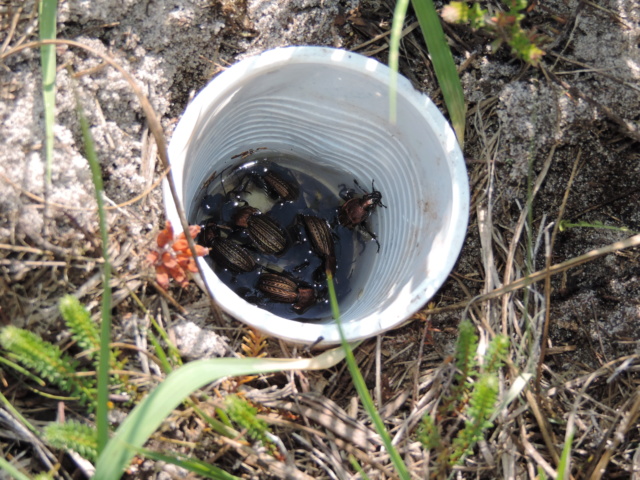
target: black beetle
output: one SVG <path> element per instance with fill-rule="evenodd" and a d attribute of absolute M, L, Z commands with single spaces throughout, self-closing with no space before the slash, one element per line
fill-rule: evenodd
<path fill-rule="evenodd" d="M 345 227 L 350 229 L 361 228 L 371 236 L 376 241 L 378 248 L 378 252 L 380 249 L 380 245 L 375 234 L 369 230 L 366 225 L 366 221 L 377 206 L 388 208 L 381 202 L 382 196 L 381 192 L 375 189 L 373 179 L 372 182 L 372 191 L 368 192 L 362 188 L 356 180 L 354 180 L 355 185 L 364 193 L 356 197 L 355 191 L 351 189 L 345 189 L 340 196 L 347 201 L 338 209 L 338 222 Z"/>
<path fill-rule="evenodd" d="M 298 184 L 291 172 L 270 162 L 260 161 L 248 168 L 245 176 L 248 176 L 254 184 L 265 191 L 268 196 L 277 201 L 295 201 L 299 197 L 300 189 Z"/>
<path fill-rule="evenodd" d="M 336 264 L 335 245 L 332 233 L 326 220 L 316 216 L 310 215 L 299 215 L 304 225 L 307 235 L 312 247 L 313 251 L 324 260 L 325 269 L 335 276 Z"/>
<path fill-rule="evenodd" d="M 217 265 L 237 273 L 244 272 L 250 272 L 254 270 L 256 266 L 255 261 L 249 252 L 240 245 L 229 239 L 221 237 L 218 230 L 225 227 L 218 226 L 214 221 L 208 221 L 202 230 L 198 239 L 199 243 L 209 248 L 209 255 Z"/>
<path fill-rule="evenodd" d="M 275 199 L 280 199 L 284 201 L 295 201 L 299 195 L 299 187 L 292 182 L 288 181 L 273 171 L 269 170 L 261 177 L 261 181 L 264 183 L 264 188 L 271 197 Z"/>
<path fill-rule="evenodd" d="M 246 229 L 249 236 L 255 246 L 260 252 L 268 254 L 280 254 L 287 248 L 287 238 L 283 229 L 279 226 L 275 220 L 263 214 L 256 208 L 249 206 L 239 207 L 232 220 L 235 225 Z"/>
<path fill-rule="evenodd" d="M 270 273 L 262 273 L 258 279 L 257 288 L 267 296 L 272 301 L 282 303 L 288 303 L 293 304 L 293 308 L 300 313 L 302 313 L 316 302 L 316 294 L 313 288 L 299 284 L 294 280 L 282 274 Z"/>
<path fill-rule="evenodd" d="M 201 201 L 200 210 L 208 222 L 213 221 L 224 224 L 229 222 L 238 204 L 238 199 L 234 196 L 237 192 L 232 192 L 228 193 L 218 193 L 214 195 L 205 195 Z"/>

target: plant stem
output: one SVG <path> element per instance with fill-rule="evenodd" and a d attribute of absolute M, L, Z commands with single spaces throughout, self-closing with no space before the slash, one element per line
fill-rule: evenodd
<path fill-rule="evenodd" d="M 390 123 L 395 124 L 397 119 L 397 87 L 399 63 L 399 49 L 406 12 L 408 8 L 409 0 L 398 0 L 395 7 L 393 16 L 389 48 L 389 55 L 388 62 L 391 73 L 389 85 L 389 119 Z"/>
<path fill-rule="evenodd" d="M 55 118 L 55 93 L 56 71 L 56 53 L 54 45 L 40 45 L 41 58 L 42 78 L 42 87 L 44 114 L 45 132 L 45 159 L 46 163 L 45 174 L 45 187 L 48 191 L 51 183 L 51 176 L 53 156 L 54 135 L 53 130 Z M 41 0 L 39 7 L 39 36 L 41 40 L 52 39 L 56 39 L 56 30 L 57 0 Z"/>
<path fill-rule="evenodd" d="M 464 94 L 452 54 L 444 35 L 439 16 L 432 0 L 411 0 L 432 61 L 433 66 L 450 118 L 461 148 L 463 148 L 464 144 L 466 109 Z"/>
<path fill-rule="evenodd" d="M 354 385 L 365 409 L 369 415 L 373 423 L 376 430 L 380 436 L 396 470 L 402 480 L 411 480 L 407 467 L 402 458 L 392 444 L 390 436 L 379 413 L 376 409 L 372 399 L 367 389 L 366 384 L 358 367 L 350 345 L 347 341 L 344 334 L 341 323 L 339 310 L 331 273 L 327 270 L 327 282 L 329 291 L 330 301 L 334 318 L 338 327 L 347 365 L 353 380 Z"/>
<path fill-rule="evenodd" d="M 104 207 L 104 190 L 101 171 L 88 123 L 81 105 L 80 100 L 76 91 L 76 100 L 79 119 L 83 136 L 86 157 L 89 163 L 95 188 L 95 194 L 97 203 L 102 247 L 103 265 L 103 290 L 101 312 L 100 352 L 98 370 L 97 405 L 96 418 L 98 441 L 98 456 L 102 451 L 108 442 L 108 396 L 111 325 L 111 266 L 108 251 L 108 233 L 106 215 Z"/>

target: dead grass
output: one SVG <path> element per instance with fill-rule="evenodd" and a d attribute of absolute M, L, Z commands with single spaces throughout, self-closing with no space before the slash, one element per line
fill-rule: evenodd
<path fill-rule="evenodd" d="M 558 231 L 559 219 L 592 206 L 590 220 L 618 218 L 633 225 L 634 218 L 620 218 L 619 202 L 636 197 L 619 195 L 626 183 L 604 185 L 597 148 L 588 148 L 586 138 L 603 148 L 612 146 L 627 163 L 636 160 L 637 130 L 623 115 L 592 100 L 610 122 L 574 128 L 586 141 L 529 144 L 525 178 L 509 179 L 509 159 L 504 139 L 510 135 L 496 113 L 501 101 L 497 87 L 469 108 L 466 153 L 472 190 L 471 217 L 468 236 L 460 262 L 437 297 L 402 328 L 366 342 L 355 352 L 358 363 L 389 429 L 414 478 L 447 478 L 434 451 L 425 451 L 416 440 L 415 429 L 424 414 L 439 418 L 449 442 L 463 421 L 457 411 L 443 418 L 438 410 L 449 393 L 455 371 L 451 357 L 459 321 L 468 317 L 479 331 L 481 349 L 499 332 L 511 339 L 509 359 L 499 378 L 502 399 L 524 374 L 531 377 L 516 400 L 498 411 L 493 426 L 465 462 L 450 473 L 457 478 L 534 478 L 542 472 L 554 479 L 565 442 L 573 434 L 570 469 L 565 479 L 634 478 L 640 470 L 640 452 L 637 333 L 639 236 L 618 242 L 615 236 L 584 238 Z M 353 455 L 371 478 L 397 478 L 358 400 L 344 365 L 325 372 L 277 374 L 255 378 L 227 379 L 204 390 L 168 419 L 148 448 L 185 453 L 217 465 L 242 478 L 357 478 L 347 456 Z M 110 234 L 114 273 L 114 341 L 128 343 L 129 390 L 114 398 L 113 422 L 118 423 L 135 401 L 164 377 L 153 356 L 146 333 L 152 318 L 164 328 L 191 319 L 228 337 L 231 354 L 268 352 L 269 356 L 288 357 L 309 353 L 269 338 L 266 346 L 236 323 L 211 313 L 197 288 L 164 292 L 154 287 L 150 269 L 142 261 L 157 232 L 133 239 L 125 224 L 141 213 L 129 202 L 112 209 Z M 66 348 L 73 349 L 61 327 L 56 301 L 65 293 L 74 293 L 96 314 L 100 298 L 99 249 L 95 230 L 83 229 L 69 212 L 67 235 L 51 237 L 13 235 L 0 243 L 0 322 L 30 328 Z M 79 460 L 51 451 L 6 405 L 0 407 L 0 449 L 5 457 L 29 473 L 55 469 L 58 477 L 68 478 L 87 469 Z M 213 417 L 225 394 L 238 392 L 254 403 L 278 440 L 278 455 L 240 439 L 230 439 L 211 432 L 195 408 Z M 76 418 L 92 423 L 86 413 L 48 387 L 37 388 L 10 369 L 0 370 L 0 391 L 28 422 L 39 428 L 47 421 Z M 347 47 L 386 56 L 388 5 L 346 13 L 353 35 L 344 39 Z M 412 23 L 404 32 L 401 71 L 419 85 L 425 85 L 436 102 L 439 96 L 418 31 Z M 29 41 L 35 16 L 15 3 L 0 7 L 0 23 L 7 26 L 0 53 Z M 149 190 L 155 188 L 162 173 L 155 163 L 155 142 L 146 143 L 141 157 L 147 159 L 145 174 Z M 153 478 L 157 467 L 166 475 L 185 476 L 182 471 L 140 460 L 130 471 L 130 478 Z M 589 97 L 548 70 L 537 79 L 578 99 Z M 457 54 L 469 50 L 469 31 L 450 31 Z M 4 188 L 18 188 L 29 208 L 42 209 L 42 201 L 3 177 Z M 628 310 L 628 328 L 607 322 L 608 315 Z M 590 321 L 580 309 L 582 293 L 592 298 Z M 162 210 L 156 197 L 140 197 L 155 213 Z M 604 200 L 593 205 L 588 188 L 602 189 Z M 509 82 L 537 76 L 531 69 L 521 69 Z M 461 74 L 472 67 L 477 51 L 461 67 Z M 571 16 L 562 30 L 571 33 Z M 498 54 L 494 62 L 510 62 Z M 3 89 L 3 99 L 10 98 L 10 90 Z M 624 289 L 612 277 L 617 272 Z"/>

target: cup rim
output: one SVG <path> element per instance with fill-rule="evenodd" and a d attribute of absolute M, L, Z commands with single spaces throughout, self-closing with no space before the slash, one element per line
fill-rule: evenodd
<path fill-rule="evenodd" d="M 408 79 L 398 73 L 397 84 L 397 96 L 403 96 L 417 110 L 434 129 L 447 157 L 452 183 L 452 197 L 447 259 L 435 275 L 425 279 L 412 289 L 411 299 L 401 318 L 375 315 L 356 321 L 342 324 L 345 337 L 349 342 L 371 337 L 401 325 L 427 303 L 445 281 L 458 258 L 467 230 L 469 202 L 468 178 L 463 156 L 452 128 L 429 97 L 413 88 Z M 186 108 L 172 136 L 168 149 L 170 164 L 174 164 L 173 159 L 178 159 L 176 167 L 171 170 L 179 197 L 183 196 L 181 168 L 188 145 L 203 111 L 214 102 L 220 100 L 221 95 L 248 74 L 255 76 L 279 66 L 295 64 L 337 65 L 344 69 L 367 74 L 388 89 L 391 69 L 374 59 L 349 51 L 327 47 L 307 46 L 279 47 L 242 60 L 218 75 L 201 90 Z M 201 256 L 198 260 L 205 273 L 204 281 L 211 296 L 215 298 L 224 311 L 240 321 L 271 335 L 293 343 L 313 344 L 322 336 L 321 346 L 327 346 L 341 343 L 336 322 L 317 324 L 285 319 L 250 304 L 235 294 L 231 298 L 219 299 L 214 291 L 217 284 L 224 285 Z M 177 210 L 166 179 L 162 183 L 167 217 L 172 223 L 176 235 L 182 230 Z"/>

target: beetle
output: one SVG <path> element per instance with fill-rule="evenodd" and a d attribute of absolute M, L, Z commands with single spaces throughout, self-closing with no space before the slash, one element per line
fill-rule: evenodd
<path fill-rule="evenodd" d="M 224 223 L 228 222 L 234 212 L 237 205 L 236 199 L 230 194 L 217 193 L 214 195 L 205 195 L 200 202 L 200 210 L 207 220 Z"/>
<path fill-rule="evenodd" d="M 247 205 L 237 209 L 232 220 L 233 224 L 239 227 L 245 228 L 254 246 L 261 252 L 267 254 L 280 254 L 287 248 L 287 238 L 283 229 L 279 226 L 277 222 L 268 216 L 263 214 L 256 208 Z"/>
<path fill-rule="evenodd" d="M 264 293 L 270 300 L 276 302 L 293 304 L 293 308 L 300 313 L 302 313 L 316 302 L 316 293 L 314 289 L 300 284 L 294 280 L 282 274 L 270 273 L 264 273 L 258 278 L 257 289 Z"/>
<path fill-rule="evenodd" d="M 338 222 L 345 227 L 351 229 L 361 228 L 371 236 L 376 241 L 379 253 L 380 245 L 375 234 L 369 230 L 366 225 L 366 221 L 377 206 L 388 208 L 381 202 L 382 196 L 381 192 L 375 189 L 374 182 L 372 179 L 372 191 L 368 192 L 362 188 L 355 179 L 354 183 L 364 194 L 356 196 L 355 191 L 351 189 L 343 189 L 340 195 L 346 201 L 338 210 Z"/>
<path fill-rule="evenodd" d="M 299 186 L 292 174 L 287 170 L 272 163 L 261 161 L 248 168 L 246 174 L 254 184 L 263 189 L 269 197 L 277 201 L 294 201 L 298 199 L 300 191 Z"/>
<path fill-rule="evenodd" d="M 335 276 L 336 265 L 335 246 L 333 236 L 327 221 L 319 217 L 312 215 L 300 215 L 299 217 L 304 225 L 308 237 L 314 252 L 324 260 L 325 269 Z"/>
<path fill-rule="evenodd" d="M 288 201 L 295 201 L 299 195 L 299 189 L 298 185 L 290 181 L 285 180 L 283 177 L 271 170 L 267 170 L 260 178 L 264 188 L 270 197 L 277 200 Z"/>
<path fill-rule="evenodd" d="M 249 252 L 240 245 L 228 238 L 221 237 L 218 230 L 225 227 L 217 225 L 214 221 L 209 221 L 205 225 L 198 238 L 198 242 L 209 248 L 209 255 L 217 265 L 237 273 L 245 273 L 253 271 L 256 266 L 256 262 Z"/>

